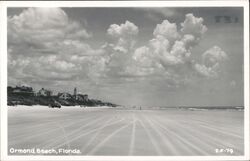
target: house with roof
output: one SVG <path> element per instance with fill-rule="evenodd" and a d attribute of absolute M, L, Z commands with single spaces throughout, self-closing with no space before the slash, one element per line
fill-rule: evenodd
<path fill-rule="evenodd" d="M 37 96 L 46 96 L 44 97 L 48 96 L 46 97 L 52 96 L 52 94 L 53 92 L 49 90 L 42 88 L 37 92 Z"/>
<path fill-rule="evenodd" d="M 73 99 L 73 96 L 71 94 L 64 92 L 62 93 L 58 93 L 58 98 L 61 99 L 68 100 L 69 99 Z"/>

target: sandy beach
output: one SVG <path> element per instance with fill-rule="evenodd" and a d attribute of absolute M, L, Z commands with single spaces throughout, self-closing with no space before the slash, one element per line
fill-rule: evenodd
<path fill-rule="evenodd" d="M 193 156 L 197 155 L 201 156 L 212 155 L 243 155 L 244 149 L 244 111 L 230 110 L 180 110 L 176 109 L 156 110 L 123 110 L 118 108 L 98 107 L 81 107 L 63 107 L 60 109 L 52 109 L 45 106 L 14 106 L 8 108 L 8 137 L 9 155 L 16 155 L 16 153 L 11 153 L 9 149 L 31 149 L 35 150 L 40 149 L 47 150 L 48 153 L 31 153 L 22 155 L 94 155 L 98 156 L 102 155 L 141 156 Z M 71 150 L 69 153 L 60 151 Z M 75 154 L 73 150 L 77 151 Z"/>

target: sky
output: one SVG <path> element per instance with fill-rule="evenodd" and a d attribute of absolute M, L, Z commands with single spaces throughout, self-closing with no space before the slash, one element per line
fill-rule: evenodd
<path fill-rule="evenodd" d="M 12 86 L 19 85 L 28 85 L 37 90 L 43 87 L 54 91 L 54 93 L 65 91 L 71 93 L 76 86 L 79 93 L 88 94 L 90 98 L 100 99 L 121 105 L 154 106 L 240 106 L 244 104 L 243 69 L 243 8 L 208 8 L 204 7 L 196 8 L 135 8 L 8 8 L 8 85 Z"/>

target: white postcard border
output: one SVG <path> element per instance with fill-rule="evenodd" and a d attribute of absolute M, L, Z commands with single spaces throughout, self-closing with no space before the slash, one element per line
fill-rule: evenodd
<path fill-rule="evenodd" d="M 0 51 L 1 57 L 0 61 L 1 69 L 1 74 L 0 81 L 1 85 L 0 89 L 1 91 L 0 95 L 1 107 L 1 160 L 6 160 L 10 161 L 21 160 L 94 160 L 92 161 L 100 160 L 104 161 L 123 160 L 136 160 L 140 161 L 163 160 L 211 160 L 249 160 L 249 91 L 249 8 L 249 4 L 247 0 L 235 0 L 233 1 L 18 1 L 0 2 L 0 22 L 1 26 L 0 35 Z M 7 7 L 244 7 L 244 105 L 245 109 L 244 114 L 244 156 L 159 156 L 161 157 L 155 156 L 85 156 L 9 156 L 7 152 L 7 122 L 8 118 L 7 107 L 7 48 Z"/>

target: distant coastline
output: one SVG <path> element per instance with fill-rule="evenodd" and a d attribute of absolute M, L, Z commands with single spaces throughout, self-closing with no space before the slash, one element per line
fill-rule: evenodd
<path fill-rule="evenodd" d="M 82 94 L 77 92 L 77 88 L 73 88 L 73 94 L 72 94 L 65 92 L 60 92 L 56 94 L 52 91 L 44 88 L 42 88 L 38 91 L 34 91 L 32 87 L 21 85 L 23 86 L 14 86 L 16 87 L 9 86 L 7 87 L 8 95 L 8 106 L 24 105 L 28 106 L 39 105 L 48 106 L 54 108 L 61 108 L 61 106 L 70 106 L 91 107 L 102 106 L 113 107 L 117 107 L 119 106 L 123 109 L 146 110 L 166 110 L 170 109 L 189 110 L 193 111 L 204 110 L 233 110 L 244 111 L 244 106 L 158 106 L 152 107 L 134 106 L 128 107 L 130 106 L 122 106 L 112 103 L 100 100 L 94 99 L 90 99 L 87 94 Z"/>
<path fill-rule="evenodd" d="M 178 106 L 174 107 L 159 107 L 160 109 L 171 108 L 185 109 L 194 110 L 244 110 L 244 106 Z"/>
<path fill-rule="evenodd" d="M 123 109 L 126 109 L 130 110 L 128 109 L 137 110 L 184 110 L 197 111 L 214 110 L 231 110 L 244 111 L 244 106 L 154 106 L 150 107 L 136 106 L 131 106 L 127 107 L 123 106 Z"/>

